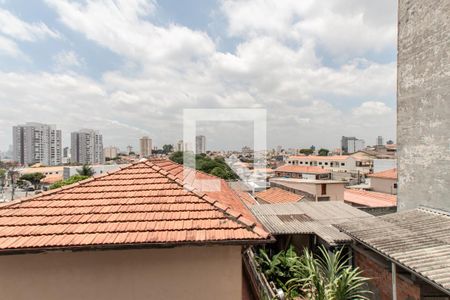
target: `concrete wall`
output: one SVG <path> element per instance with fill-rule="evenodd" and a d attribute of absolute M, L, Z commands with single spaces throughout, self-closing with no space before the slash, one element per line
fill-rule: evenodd
<path fill-rule="evenodd" d="M 397 180 L 393 179 L 381 178 L 377 178 L 374 177 L 370 178 L 370 185 L 372 190 L 376 192 L 378 192 L 390 194 L 397 194 L 397 188 L 395 188 L 395 184 L 397 183 Z"/>
<path fill-rule="evenodd" d="M 35 254 L 0 256 L 0 283 L 1 299 L 23 300 L 27 299 L 44 300 L 58 300 L 63 299 L 72 300 L 151 299 L 196 299 L 233 300 L 242 298 L 242 283 L 241 246 L 216 246 L 214 247 L 184 247 L 168 249 L 122 250 L 87 252 L 54 252 L 43 254 Z"/>
<path fill-rule="evenodd" d="M 398 129 L 399 185 L 398 198 L 399 210 L 413 208 L 420 204 L 446 209 L 450 208 L 449 188 L 450 176 L 450 53 L 449 49 L 450 31 L 450 1 L 442 0 L 399 0 L 398 63 Z"/>

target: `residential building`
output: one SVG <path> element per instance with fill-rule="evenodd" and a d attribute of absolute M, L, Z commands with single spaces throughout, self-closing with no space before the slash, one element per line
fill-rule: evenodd
<path fill-rule="evenodd" d="M 296 194 L 304 196 L 305 200 L 314 201 L 344 201 L 344 191 L 346 183 L 347 182 L 335 180 L 326 180 L 304 179 L 282 178 L 278 177 L 270 178 L 270 187 L 277 187 Z"/>
<path fill-rule="evenodd" d="M 93 172 L 93 175 L 97 175 L 106 174 L 106 173 L 115 171 L 121 168 L 123 168 L 129 165 L 130 164 L 124 163 L 126 164 L 112 164 L 104 165 L 106 164 L 98 165 L 100 164 L 90 166 Z M 78 170 L 80 170 L 80 166 L 65 166 L 64 165 L 62 175 L 63 173 L 63 179 L 67 179 L 73 176 L 78 174 Z"/>
<path fill-rule="evenodd" d="M 70 151 L 69 147 L 64 147 L 63 150 L 63 158 L 69 158 L 70 156 Z"/>
<path fill-rule="evenodd" d="M 383 137 L 382 136 L 378 136 L 377 138 L 376 145 L 379 146 L 383 146 Z"/>
<path fill-rule="evenodd" d="M 263 204 L 289 203 L 297 202 L 302 200 L 305 197 L 276 187 L 272 187 L 263 191 L 256 192 L 254 196 L 258 203 Z"/>
<path fill-rule="evenodd" d="M 71 162 L 81 164 L 103 164 L 104 162 L 103 140 L 102 136 L 98 131 L 90 129 L 82 129 L 78 131 L 71 133 Z"/>
<path fill-rule="evenodd" d="M 49 166 L 60 165 L 62 162 L 62 143 L 61 130 L 57 130 L 55 125 L 51 125 L 39 123 L 30 122 L 23 125 L 18 125 L 13 127 L 13 160 L 17 162 L 21 165 L 32 165 L 38 163 Z"/>
<path fill-rule="evenodd" d="M 119 299 L 208 299 L 227 300 L 242 299 L 243 285 L 242 251 L 250 246 L 273 241 L 270 236 L 256 221 L 250 212 L 223 180 L 194 171 L 193 185 L 183 182 L 183 166 L 167 161 L 142 161 L 117 171 L 92 178 L 64 188 L 45 192 L 21 202 L 12 202 L 0 207 L 3 227 L 9 230 L 0 230 L 0 255 L 0 266 L 0 288 L 4 299 L 88 300 Z M 194 188 L 197 175 L 201 178 L 208 176 L 220 181 L 222 190 L 204 194 Z"/>
<path fill-rule="evenodd" d="M 378 217 L 363 218 L 359 220 L 335 225 L 344 233 L 352 237 L 355 242 L 352 246 L 353 258 L 356 266 L 362 271 L 362 275 L 369 278 L 368 284 L 372 294 L 372 299 L 383 300 L 397 299 L 402 300 L 411 299 L 415 300 L 426 299 L 449 299 L 450 295 L 450 232 L 448 224 L 450 224 L 450 214 L 446 211 L 424 208 L 418 208 Z"/>
<path fill-rule="evenodd" d="M 200 136 L 196 136 L 196 154 L 201 154 L 206 153 L 206 137 L 202 135 L 198 135 Z"/>
<path fill-rule="evenodd" d="M 119 148 L 113 146 L 109 146 L 109 147 L 104 148 L 104 155 L 105 159 L 108 158 L 108 159 L 112 159 L 118 157 L 118 156 L 120 152 Z"/>
<path fill-rule="evenodd" d="M 307 166 L 312 166 L 321 167 L 328 170 L 345 170 L 349 171 L 352 170 L 356 170 L 356 160 L 352 157 L 347 155 L 333 156 L 317 156 L 313 155 L 307 156 L 303 156 L 290 156 L 288 159 L 288 164 L 292 165 Z"/>
<path fill-rule="evenodd" d="M 147 157 L 151 156 L 152 152 L 152 139 L 151 139 L 147 136 L 143 136 L 145 137 L 140 138 L 140 156 L 143 157 Z"/>
<path fill-rule="evenodd" d="M 397 173 L 397 169 L 395 168 L 371 174 L 369 174 L 371 190 L 378 192 L 390 194 L 397 194 L 397 184 L 398 180 Z"/>
<path fill-rule="evenodd" d="M 397 129 L 399 160 L 399 211 L 414 208 L 420 205 L 425 205 L 436 208 L 449 209 L 450 131 L 450 103 L 449 99 L 450 91 L 450 58 L 449 54 L 450 10 L 450 1 L 414 0 L 399 0 L 398 54 Z"/>
<path fill-rule="evenodd" d="M 364 140 L 356 138 L 357 137 L 350 137 L 342 136 L 341 141 L 341 147 L 342 151 L 344 154 L 348 154 L 356 152 L 365 148 L 365 144 Z"/>
<path fill-rule="evenodd" d="M 312 166 L 298 165 L 294 165 L 286 164 L 275 169 L 275 176 L 278 177 L 292 178 L 309 179 L 331 179 L 331 172 L 321 167 Z"/>
<path fill-rule="evenodd" d="M 126 148 L 126 154 L 129 155 L 133 153 L 134 153 L 133 148 L 131 145 L 128 145 Z"/>
<path fill-rule="evenodd" d="M 379 172 L 397 168 L 397 159 L 373 159 L 373 173 L 377 173 Z"/>

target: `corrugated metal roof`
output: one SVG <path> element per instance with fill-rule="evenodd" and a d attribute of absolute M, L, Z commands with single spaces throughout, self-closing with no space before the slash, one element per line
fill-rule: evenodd
<path fill-rule="evenodd" d="M 423 208 L 377 217 L 336 225 L 342 230 L 360 242 L 386 256 L 395 262 L 445 290 L 450 294 L 450 213 L 433 209 Z"/>
<path fill-rule="evenodd" d="M 266 204 L 253 206 L 251 209 L 253 213 L 268 231 L 275 235 L 286 234 L 315 234 L 331 245 L 334 245 L 351 241 L 350 237 L 331 225 L 337 224 L 360 218 L 366 218 L 371 216 L 360 210 L 342 202 L 334 201 L 327 202 L 303 202 L 275 204 Z M 294 215 L 304 214 L 310 218 L 310 221 L 302 221 Z M 285 217 L 278 216 L 294 216 L 287 222 Z"/>

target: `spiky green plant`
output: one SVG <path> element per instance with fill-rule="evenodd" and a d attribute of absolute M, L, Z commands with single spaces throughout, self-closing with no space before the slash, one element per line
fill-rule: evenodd
<path fill-rule="evenodd" d="M 285 282 L 288 289 L 288 296 L 294 295 L 293 291 L 297 291 L 297 293 L 308 299 L 323 300 L 340 300 L 367 299 L 368 292 L 366 289 L 367 278 L 363 277 L 360 270 L 352 267 L 347 264 L 347 259 L 341 249 L 333 253 L 328 252 L 324 247 L 319 247 L 320 254 L 315 256 L 306 248 L 299 264 L 294 267 L 295 277 Z"/>

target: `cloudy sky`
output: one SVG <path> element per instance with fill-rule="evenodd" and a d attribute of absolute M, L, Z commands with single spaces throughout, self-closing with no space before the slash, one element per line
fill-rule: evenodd
<path fill-rule="evenodd" d="M 388 0 L 171 0 L 104 0 L 100 1 L 38 0 L 0 0 L 0 150 L 11 144 L 11 126 L 28 121 L 56 124 L 63 132 L 64 144 L 68 145 L 70 132 L 82 128 L 98 129 L 103 133 L 105 146 L 114 145 L 124 148 L 128 144 L 137 146 L 139 136 L 150 135 L 156 145 L 175 142 L 182 137 L 182 113 L 184 108 L 266 108 L 268 117 L 267 146 L 303 147 L 312 145 L 337 148 L 341 134 L 364 138 L 367 144 L 374 144 L 376 136 L 381 135 L 387 139 L 395 139 L 396 25 L 396 1 Z M 251 143 L 252 124 L 247 122 L 229 123 L 202 122 L 197 131 L 207 134 L 209 149 L 233 149 Z"/>

